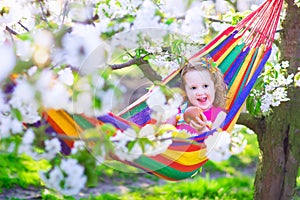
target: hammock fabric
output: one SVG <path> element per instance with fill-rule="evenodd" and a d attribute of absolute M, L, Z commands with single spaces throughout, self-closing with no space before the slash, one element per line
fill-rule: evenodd
<path fill-rule="evenodd" d="M 268 0 L 236 25 L 229 27 L 203 48 L 196 54 L 190 58 L 190 61 L 197 60 L 197 58 L 208 55 L 216 62 L 218 67 L 224 75 L 224 80 L 228 86 L 228 99 L 226 103 L 227 116 L 221 128 L 222 130 L 230 132 L 237 120 L 245 101 L 271 53 L 272 45 L 282 6 L 284 0 Z M 188 178 L 198 172 L 200 167 L 207 161 L 205 145 L 203 145 L 204 139 L 216 130 L 213 130 L 191 138 L 174 138 L 172 143 L 165 152 L 155 156 L 142 156 L 132 162 L 124 161 L 116 156 L 112 155 L 113 158 L 131 166 L 134 166 L 164 179 L 176 181 Z M 95 118 L 90 118 L 83 115 L 71 115 L 61 110 L 47 110 L 44 117 L 56 133 L 71 136 L 78 136 L 83 130 L 97 126 L 106 123 L 110 123 L 120 130 L 125 130 L 134 124 L 141 127 L 147 124 L 151 123 L 151 111 L 147 105 L 146 101 L 152 91 L 150 91 L 123 111 L 118 115 L 111 113 Z M 162 83 L 171 85 L 179 76 L 180 68 L 168 76 Z M 73 145 L 73 141 L 67 140 L 62 140 L 63 153 L 68 154 Z"/>

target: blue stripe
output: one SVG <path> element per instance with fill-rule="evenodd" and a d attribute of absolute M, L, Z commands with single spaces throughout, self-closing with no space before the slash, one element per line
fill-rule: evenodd
<path fill-rule="evenodd" d="M 116 127 L 117 128 L 123 130 L 125 130 L 130 127 L 129 125 L 111 116 L 107 114 L 106 115 L 100 116 L 97 117 L 97 119 L 105 123 L 109 123 Z"/>
<path fill-rule="evenodd" d="M 226 117 L 224 122 L 224 126 L 228 124 L 233 119 L 240 108 L 243 104 L 245 100 L 249 94 L 252 88 L 261 72 L 271 53 L 271 49 L 272 51 L 271 47 L 265 54 L 260 64 L 254 73 L 248 84 L 245 87 L 238 98 L 236 98 L 236 100 L 233 105 Z"/>
<path fill-rule="evenodd" d="M 238 73 L 244 61 L 246 56 L 248 55 L 250 49 L 248 46 L 245 51 L 240 53 L 233 63 L 228 72 L 224 78 L 224 82 L 230 87 L 234 81 L 233 77 Z"/>
<path fill-rule="evenodd" d="M 231 42 L 231 41 L 235 36 L 238 32 L 238 30 L 235 30 L 234 32 L 223 41 L 222 40 L 221 44 L 218 45 L 215 49 L 210 52 L 209 53 L 210 56 L 212 57 L 222 49 L 230 42 Z"/>

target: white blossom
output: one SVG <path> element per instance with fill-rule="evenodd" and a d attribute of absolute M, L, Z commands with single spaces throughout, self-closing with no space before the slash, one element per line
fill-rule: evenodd
<path fill-rule="evenodd" d="M 247 144 L 247 141 L 242 133 L 236 132 L 238 133 L 233 134 L 232 132 L 231 135 L 232 133 L 231 138 L 230 151 L 234 156 L 234 154 L 238 154 L 242 152 L 245 148 Z"/>
<path fill-rule="evenodd" d="M 0 73 L 0 82 L 2 82 L 9 74 L 13 69 L 16 63 L 16 58 L 13 50 L 13 46 L 8 44 L 1 44 L 0 47 L 0 58 L 1 62 Z"/>
<path fill-rule="evenodd" d="M 0 24 L 11 25 L 18 22 L 22 17 L 22 10 L 23 10 L 21 6 L 17 3 L 12 1 L 7 0 L 3 0 L 0 5 L 7 8 L 7 13 L 2 14 L 0 17 Z"/>
<path fill-rule="evenodd" d="M 168 147 L 172 144 L 172 133 L 170 130 L 169 132 L 166 132 L 162 135 L 157 137 L 155 142 L 151 145 L 148 144 L 146 147 L 145 151 L 145 155 L 152 156 L 153 156 L 157 155 L 166 151 Z"/>
<path fill-rule="evenodd" d="M 70 8 L 69 15 L 71 19 L 77 22 L 86 22 L 92 19 L 93 15 L 93 9 L 91 5 L 86 5 L 79 3 L 71 3 Z"/>
<path fill-rule="evenodd" d="M 67 108 L 70 102 L 71 95 L 69 92 L 67 87 L 59 81 L 55 80 L 54 77 L 55 77 L 52 71 L 48 70 L 43 70 L 39 77 L 39 78 L 36 83 L 35 86 L 40 93 L 42 98 L 42 105 L 46 108 L 60 109 L 64 109 Z"/>
<path fill-rule="evenodd" d="M 85 148 L 85 144 L 84 141 L 78 140 L 79 141 L 74 141 L 73 148 L 71 150 L 71 154 L 75 154 L 79 151 L 84 149 Z"/>
<path fill-rule="evenodd" d="M 164 106 L 166 102 L 166 98 L 165 96 L 160 89 L 156 88 L 149 97 L 146 102 L 150 109 L 155 109 L 155 107 L 160 107 Z"/>
<path fill-rule="evenodd" d="M 202 4 L 197 2 L 194 2 L 190 9 L 188 10 L 184 21 L 182 26 L 182 30 L 184 30 L 185 34 L 189 35 L 191 39 L 192 39 L 195 41 L 200 41 L 202 36 L 207 33 L 207 30 L 203 23 L 203 15 L 201 11 L 202 9 Z"/>
<path fill-rule="evenodd" d="M 221 132 L 216 132 L 212 135 L 208 136 L 209 137 L 204 140 L 206 146 L 207 152 L 206 154 L 207 156 L 210 160 L 219 162 L 220 161 L 226 160 L 231 156 L 230 147 L 230 142 L 231 142 L 230 138 L 230 134 L 225 131 Z"/>
<path fill-rule="evenodd" d="M 156 16 L 156 10 L 157 8 L 153 2 L 149 0 L 144 0 L 146 1 L 143 1 L 142 5 L 138 11 L 137 10 L 135 21 L 134 19 L 133 29 L 137 29 L 136 30 L 140 29 L 149 28 L 153 28 L 166 29 L 167 27 L 163 24 L 159 23 L 159 16 Z"/>
<path fill-rule="evenodd" d="M 85 185 L 87 178 L 84 174 L 84 168 L 80 165 L 78 164 L 77 160 L 75 160 L 71 158 L 67 159 L 63 159 L 60 166 L 56 166 L 50 171 L 49 176 L 48 178 L 45 173 L 40 172 L 40 174 L 41 178 L 48 187 L 52 188 L 65 195 L 75 195 L 79 193 L 80 191 Z M 64 184 L 61 183 L 64 182 Z"/>
<path fill-rule="evenodd" d="M 69 86 L 71 86 L 73 84 L 74 78 L 72 71 L 70 68 L 66 68 L 64 69 L 59 71 L 58 73 L 59 77 L 58 76 L 59 81 Z"/>
<path fill-rule="evenodd" d="M 162 7 L 161 9 L 167 13 L 167 16 L 174 17 L 178 16 L 179 17 L 185 15 L 185 13 L 188 7 L 187 2 L 188 1 L 182 0 L 165 0 L 163 1 L 162 2 Z M 177 6 L 174 6 L 175 5 Z"/>
<path fill-rule="evenodd" d="M 126 130 L 122 132 L 123 131 L 118 130 L 116 134 L 112 137 L 109 139 L 114 143 L 115 147 L 115 153 L 120 159 L 125 160 L 133 160 L 137 158 L 141 155 L 142 152 L 133 151 L 135 152 L 130 152 L 127 146 L 128 144 L 128 142 L 132 142 L 132 141 L 136 140 L 137 136 L 136 132 L 132 129 L 131 130 L 130 128 Z"/>
<path fill-rule="evenodd" d="M 155 131 L 153 127 L 154 126 L 152 126 L 148 124 L 143 127 L 141 129 L 139 133 L 139 137 L 144 138 L 144 137 L 150 140 L 154 140 L 155 138 Z"/>
<path fill-rule="evenodd" d="M 30 60 L 32 56 L 34 51 L 34 47 L 33 47 L 31 42 L 27 40 L 23 41 L 24 40 L 17 40 L 16 45 L 16 55 L 19 56 L 20 59 L 24 61 L 28 61 Z"/>
<path fill-rule="evenodd" d="M 28 123 L 33 123 L 41 119 L 41 118 L 38 112 L 38 103 L 35 98 L 36 91 L 35 89 L 27 80 L 23 79 L 17 79 L 17 84 L 12 95 L 12 97 L 9 103 L 12 107 L 17 109 L 21 112 L 23 122 Z"/>
<path fill-rule="evenodd" d="M 151 118 L 155 119 L 159 122 L 164 122 L 171 117 L 177 114 L 178 112 L 178 107 L 182 104 L 183 100 L 183 97 L 179 94 L 178 93 L 174 94 L 173 98 L 169 99 L 167 103 L 167 101 L 165 96 L 159 88 L 155 88 L 157 89 L 154 89 L 152 94 L 149 97 L 146 102 L 152 112 L 151 113 Z"/>
<path fill-rule="evenodd" d="M 35 138 L 35 135 L 32 129 L 27 129 L 27 130 L 24 135 L 22 139 L 22 143 L 28 145 L 32 144 Z"/>
<path fill-rule="evenodd" d="M 138 134 L 132 129 L 129 128 L 125 131 L 118 131 L 115 136 L 111 137 L 111 141 L 115 144 L 115 153 L 119 158 L 123 160 L 127 160 L 131 161 L 138 158 L 144 154 L 149 156 L 153 156 L 163 152 L 167 149 L 172 142 L 172 131 L 167 131 L 160 135 L 155 135 L 157 134 L 153 126 L 148 124 L 141 128 Z M 138 138 L 147 138 L 150 143 L 144 143 L 144 150 L 139 142 Z M 135 142 L 131 149 L 129 149 L 128 144 L 130 142 Z"/>
<path fill-rule="evenodd" d="M 54 138 L 50 140 L 46 140 L 45 143 L 45 148 L 47 156 L 49 160 L 53 159 L 56 155 L 58 153 L 61 151 L 61 145 L 60 141 L 56 138 Z"/>

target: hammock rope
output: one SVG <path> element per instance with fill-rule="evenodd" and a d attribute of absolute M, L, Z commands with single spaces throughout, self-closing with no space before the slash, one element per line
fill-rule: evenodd
<path fill-rule="evenodd" d="M 229 27 L 221 33 L 197 53 L 188 60 L 192 61 L 203 56 L 208 55 L 216 62 L 217 66 L 224 75 L 224 80 L 228 86 L 228 90 L 226 106 L 227 114 L 226 118 L 222 126 L 222 130 L 230 132 L 237 120 L 247 97 L 261 72 L 271 53 L 272 47 L 281 10 L 283 4 L 283 0 L 268 0 L 236 25 Z M 198 172 L 200 167 L 207 161 L 206 150 L 203 144 L 205 138 L 216 130 L 212 130 L 191 138 L 174 138 L 172 143 L 165 152 L 155 156 L 147 156 L 143 155 L 132 162 L 123 160 L 114 155 L 109 155 L 114 159 L 124 163 L 128 165 L 136 167 L 164 179 L 176 181 L 191 177 Z M 105 123 L 109 123 L 120 130 L 125 130 L 130 127 L 137 125 L 141 127 L 147 124 L 151 123 L 151 111 L 146 103 L 147 98 L 151 95 L 150 91 L 128 107 L 123 111 L 117 115 L 110 113 L 96 118 L 92 118 L 81 115 L 71 115 L 61 110 L 47 110 L 44 117 L 55 132 L 69 136 L 78 136 L 85 129 L 94 127 Z M 162 84 L 173 85 L 179 77 L 180 73 L 180 68 L 170 74 L 167 78 L 162 81 Z M 64 153 L 69 153 L 72 146 L 72 141 L 62 141 Z"/>

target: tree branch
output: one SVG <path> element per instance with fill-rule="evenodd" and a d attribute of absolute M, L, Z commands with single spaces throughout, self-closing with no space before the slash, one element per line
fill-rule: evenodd
<path fill-rule="evenodd" d="M 222 20 L 216 19 L 209 17 L 207 19 L 212 22 L 217 22 L 230 24 L 232 23 L 229 21 Z"/>
<path fill-rule="evenodd" d="M 162 77 L 155 72 L 157 71 L 153 70 L 153 69 L 149 64 L 148 62 L 144 64 L 138 66 L 142 71 L 145 77 L 149 79 L 150 81 L 155 82 L 153 81 L 158 81 L 162 80 Z"/>
<path fill-rule="evenodd" d="M 241 113 L 237 121 L 238 124 L 240 124 L 244 125 L 253 130 L 256 134 L 260 134 L 264 132 L 266 128 L 265 121 L 265 119 L 263 118 L 259 118 L 255 117 L 248 113 Z"/>
<path fill-rule="evenodd" d="M 18 35 L 18 33 L 12 29 L 7 26 L 6 27 L 6 31 L 7 31 L 12 34 L 14 35 Z"/>
<path fill-rule="evenodd" d="M 161 76 L 157 74 L 155 70 L 150 66 L 147 60 L 144 60 L 144 59 L 148 54 L 139 58 L 137 58 L 135 57 L 127 62 L 119 64 L 108 65 L 110 66 L 112 70 L 115 70 L 120 69 L 134 65 L 137 65 L 141 70 L 146 78 L 153 82 L 159 80 L 163 79 L 162 78 Z"/>
<path fill-rule="evenodd" d="M 44 8 L 41 0 L 37 1 L 39 2 L 39 7 L 40 5 L 42 19 L 48 24 L 48 21 L 46 17 Z"/>
<path fill-rule="evenodd" d="M 26 27 L 19 21 L 18 24 L 24 29 L 28 32 L 29 32 L 29 29 Z"/>
<path fill-rule="evenodd" d="M 143 56 L 139 58 L 134 57 L 131 61 L 130 59 L 129 61 L 124 63 L 118 64 L 109 65 L 109 68 L 110 66 L 112 70 L 122 69 L 123 68 L 128 67 L 132 65 L 140 65 L 148 63 L 148 62 L 144 60 L 144 57 L 146 56 Z"/>

